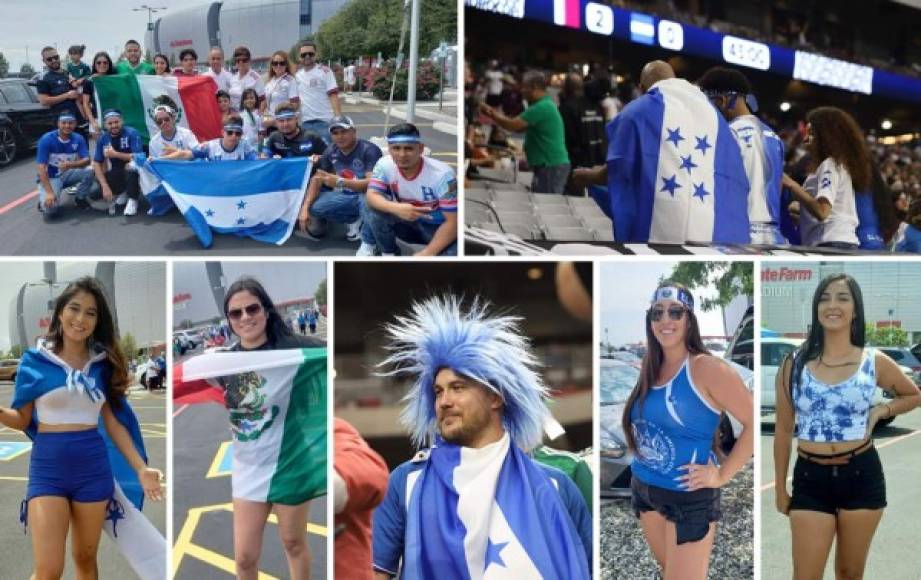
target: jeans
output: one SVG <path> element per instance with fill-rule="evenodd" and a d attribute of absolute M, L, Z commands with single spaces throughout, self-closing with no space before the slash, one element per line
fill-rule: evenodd
<path fill-rule="evenodd" d="M 130 168 L 125 165 L 115 165 L 110 169 L 105 172 L 106 180 L 111 190 L 116 197 L 123 192 L 131 199 L 137 200 L 140 196 L 139 172 L 133 165 Z M 101 186 L 95 178 L 95 174 L 91 172 L 84 181 L 89 183 L 85 187 L 91 198 L 98 199 L 101 195 Z"/>
<path fill-rule="evenodd" d="M 353 192 L 347 192 L 338 190 L 324 189 L 310 207 L 311 216 L 324 219 L 338 223 L 349 224 L 358 220 L 361 214 L 361 207 L 363 203 L 363 195 Z"/>
<path fill-rule="evenodd" d="M 820 243 L 817 247 L 825 247 L 843 250 L 857 250 L 859 245 L 846 242 L 841 242 L 831 241 L 829 242 Z"/>
<path fill-rule="evenodd" d="M 433 238 L 441 224 L 428 222 L 424 219 L 408 222 L 402 220 L 395 215 L 375 210 L 363 203 L 364 221 L 361 232 L 362 243 L 376 244 L 384 254 L 398 254 L 397 238 L 411 244 L 428 244 Z M 457 256 L 457 244 L 456 240 L 440 252 L 439 255 L 448 256 Z"/>
<path fill-rule="evenodd" d="M 570 164 L 565 164 L 561 165 L 534 167 L 531 188 L 532 192 L 539 193 L 550 193 L 561 194 L 565 192 L 567 180 L 571 168 Z"/>
<path fill-rule="evenodd" d="M 304 121 L 301 124 L 301 128 L 305 131 L 313 132 L 319 135 L 326 145 L 328 146 L 332 143 L 329 131 L 330 124 L 326 121 L 321 119 L 314 119 L 310 120 Z"/>
<path fill-rule="evenodd" d="M 38 183 L 39 207 L 39 211 L 43 213 L 44 218 L 47 220 L 55 216 L 60 211 L 61 203 L 61 191 L 65 188 L 75 186 L 78 188 L 75 194 L 76 198 L 86 199 L 89 193 L 89 189 L 92 184 L 87 178 L 92 178 L 93 174 L 92 168 L 87 167 L 82 168 L 66 170 L 55 177 L 49 179 L 54 195 L 54 204 L 49 208 L 46 204 L 46 192 L 42 183 Z"/>

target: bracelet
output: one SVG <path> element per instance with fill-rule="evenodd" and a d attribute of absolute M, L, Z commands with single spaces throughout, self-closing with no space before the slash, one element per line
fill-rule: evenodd
<path fill-rule="evenodd" d="M 891 408 L 889 404 L 887 403 L 885 404 L 884 404 L 887 409 L 888 414 L 887 415 L 886 419 L 892 418 L 893 416 Z"/>

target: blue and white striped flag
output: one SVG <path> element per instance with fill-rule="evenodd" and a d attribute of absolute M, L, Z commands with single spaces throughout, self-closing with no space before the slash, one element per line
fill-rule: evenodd
<path fill-rule="evenodd" d="M 308 183 L 311 165 L 308 157 L 279 159 L 201 162 L 153 160 L 144 165 L 158 179 L 189 224 L 204 247 L 211 247 L 213 240 L 213 232 L 232 234 L 278 245 L 284 244 L 294 228 Z"/>
<path fill-rule="evenodd" d="M 402 578 L 424 578 L 488 580 L 533 578 L 582 580 L 590 577 L 587 554 L 571 517 L 565 508 L 554 482 L 505 435 L 501 441 L 480 449 L 447 444 L 439 438 L 428 459 L 429 465 L 413 483 L 407 514 L 406 544 Z"/>
<path fill-rule="evenodd" d="M 698 88 L 683 79 L 673 78 L 658 82 L 646 94 L 630 103 L 606 128 L 609 145 L 607 159 L 610 214 L 613 218 L 615 239 L 622 242 L 676 243 L 701 242 L 749 243 L 748 195 L 749 186 L 738 145 L 727 123 Z"/>
<path fill-rule="evenodd" d="M 138 153 L 134 155 L 134 166 L 137 170 L 139 174 L 139 183 L 141 192 L 146 198 L 150 206 L 149 215 L 158 216 L 164 215 L 175 207 L 172 199 L 160 180 L 150 167 L 148 157 L 142 153 Z"/>

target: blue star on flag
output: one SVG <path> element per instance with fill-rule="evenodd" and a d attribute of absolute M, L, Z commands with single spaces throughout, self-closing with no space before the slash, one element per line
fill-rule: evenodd
<path fill-rule="evenodd" d="M 211 217 L 215 214 L 214 210 L 210 209 L 208 209 L 205 213 L 205 214 L 207 217 Z"/>
<path fill-rule="evenodd" d="M 246 202 L 242 200 L 238 202 L 237 206 L 239 210 L 245 209 L 246 205 Z"/>
<path fill-rule="evenodd" d="M 699 184 L 694 184 L 694 188 L 695 190 L 693 194 L 694 197 L 698 197 L 703 203 L 705 197 L 711 194 L 705 190 L 703 182 Z"/>
<path fill-rule="evenodd" d="M 678 156 L 682 159 L 681 168 L 683 169 L 687 169 L 690 175 L 692 168 L 698 167 L 698 165 L 693 163 L 691 153 L 686 157 Z"/>
<path fill-rule="evenodd" d="M 676 127 L 674 130 L 666 128 L 668 133 L 668 138 L 667 136 L 666 141 L 672 141 L 677 148 L 679 141 L 686 139 L 680 135 L 680 127 Z"/>
<path fill-rule="evenodd" d="M 238 218 L 236 223 L 239 225 L 243 225 L 245 222 L 245 218 L 241 217 L 239 218 Z"/>
<path fill-rule="evenodd" d="M 495 563 L 503 567 L 507 567 L 500 554 L 504 547 L 508 545 L 509 542 L 497 543 L 493 543 L 491 539 L 488 539 L 484 570 L 488 568 L 491 563 Z"/>
<path fill-rule="evenodd" d="M 702 137 L 695 137 L 697 144 L 694 148 L 701 151 L 705 156 L 707 148 L 713 148 L 708 142 L 708 137 L 706 134 Z"/>
<path fill-rule="evenodd" d="M 675 174 L 671 178 L 662 178 L 664 183 L 662 189 L 659 191 L 668 191 L 673 198 L 675 195 L 675 190 L 681 187 L 677 182 Z"/>

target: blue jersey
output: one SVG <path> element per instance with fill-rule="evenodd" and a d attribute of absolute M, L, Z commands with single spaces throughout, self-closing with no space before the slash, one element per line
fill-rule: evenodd
<path fill-rule="evenodd" d="M 872 193 L 868 192 L 866 193 L 857 193 L 855 196 L 855 204 L 858 220 L 858 225 L 856 229 L 856 233 L 859 241 L 859 248 L 869 250 L 884 250 L 886 245 L 880 231 L 878 216 L 874 206 Z"/>
<path fill-rule="evenodd" d="M 46 165 L 48 177 L 53 179 L 59 175 L 59 165 L 63 162 L 71 162 L 88 158 L 88 148 L 85 139 L 77 133 L 72 133 L 68 140 L 62 140 L 57 129 L 46 133 L 40 138 L 37 148 L 37 163 Z"/>
<path fill-rule="evenodd" d="M 899 242 L 896 248 L 896 251 L 901 252 L 921 253 L 921 230 L 910 224 L 905 228 L 904 238 Z"/>
<path fill-rule="evenodd" d="M 716 463 L 711 450 L 714 435 L 719 423 L 720 413 L 705 400 L 693 383 L 689 369 L 688 359 L 675 376 L 667 383 L 649 388 L 645 399 L 641 404 L 638 400 L 630 410 L 631 421 L 637 448 L 632 465 L 633 474 L 645 484 L 675 491 L 685 491 L 675 478 L 688 473 L 678 468 L 687 464 L 706 464 L 712 459 Z"/>
<path fill-rule="evenodd" d="M 100 136 L 95 149 L 93 160 L 98 163 L 104 163 L 106 159 L 104 155 L 104 151 L 105 147 L 110 146 L 116 151 L 120 153 L 143 153 L 143 149 L 140 134 L 134 129 L 127 126 L 123 126 L 120 133 L 114 137 L 107 130 Z M 128 162 L 118 159 L 113 158 L 109 160 L 113 167 L 125 166 Z"/>
<path fill-rule="evenodd" d="M 369 141 L 362 139 L 358 139 L 355 148 L 348 154 L 343 153 L 334 143 L 328 147 L 319 161 L 318 167 L 324 171 L 335 174 L 346 179 L 364 179 L 367 173 L 371 173 L 375 165 L 382 156 L 381 149 Z"/>

